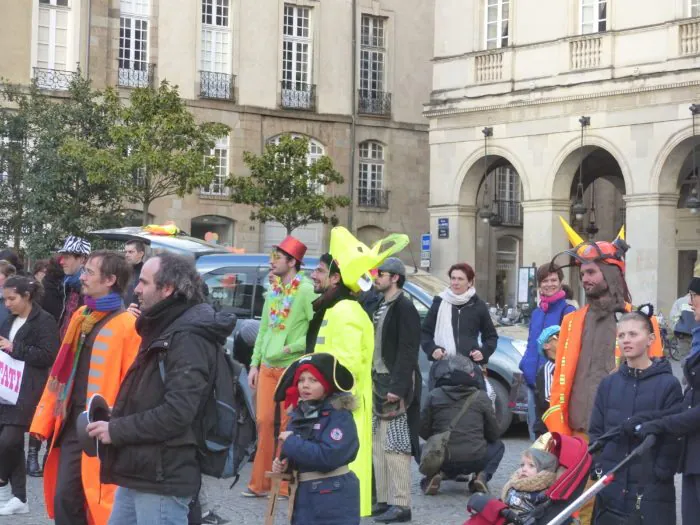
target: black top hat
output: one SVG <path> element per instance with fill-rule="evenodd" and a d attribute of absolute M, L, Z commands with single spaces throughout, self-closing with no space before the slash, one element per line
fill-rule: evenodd
<path fill-rule="evenodd" d="M 298 367 L 307 364 L 313 365 L 336 390 L 343 392 L 350 392 L 354 386 L 355 381 L 351 372 L 337 360 L 334 355 L 327 353 L 314 353 L 305 355 L 295 361 L 286 369 L 279 381 L 275 391 L 274 401 L 281 402 L 285 400 L 287 389 L 293 386 L 294 377 Z"/>
<path fill-rule="evenodd" d="M 98 421 L 109 421 L 110 417 L 110 409 L 104 398 L 99 394 L 94 394 L 89 400 L 85 411 L 81 412 L 76 421 L 76 426 L 77 438 L 86 455 L 90 457 L 94 457 L 98 456 L 98 439 L 90 437 L 86 429 L 87 424 Z"/>

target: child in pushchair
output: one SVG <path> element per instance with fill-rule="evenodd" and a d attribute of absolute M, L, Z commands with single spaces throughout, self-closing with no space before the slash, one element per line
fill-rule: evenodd
<path fill-rule="evenodd" d="M 600 436 L 597 441 L 588 446 L 581 438 L 564 436 L 553 432 L 548 441 L 544 440 L 546 434 L 541 438 L 545 443 L 544 449 L 557 457 L 559 465 L 554 483 L 542 495 L 538 495 L 532 509 L 512 508 L 502 501 L 483 494 L 474 494 L 468 502 L 468 510 L 474 514 L 463 525 L 567 525 L 573 522 L 571 516 L 575 513 L 589 500 L 593 498 L 614 480 L 616 474 L 634 460 L 652 449 L 656 441 L 655 435 L 649 435 L 619 463 L 606 473 L 601 475 L 593 485 L 586 489 L 592 462 L 592 454 L 600 450 L 607 441 L 621 432 L 619 426 Z"/>
<path fill-rule="evenodd" d="M 547 500 L 546 491 L 556 480 L 558 465 L 557 457 L 547 451 L 536 448 L 531 448 L 522 453 L 520 466 L 503 488 L 501 499 L 508 507 L 519 515 L 531 513 L 537 505 Z"/>
<path fill-rule="evenodd" d="M 526 525 L 542 525 L 548 523 L 565 509 L 570 501 L 580 496 L 585 488 L 592 462 L 586 443 L 580 438 L 563 436 L 553 433 L 545 445 L 544 450 L 529 449 L 524 453 L 521 466 L 504 488 L 503 500 L 492 498 L 484 494 L 478 494 L 471 497 L 468 504 L 468 511 L 476 513 L 467 520 L 464 525 L 505 525 L 511 523 Z M 530 475 L 522 478 L 523 470 L 528 470 Z M 569 518 L 558 523 L 563 524 L 571 523 Z"/>

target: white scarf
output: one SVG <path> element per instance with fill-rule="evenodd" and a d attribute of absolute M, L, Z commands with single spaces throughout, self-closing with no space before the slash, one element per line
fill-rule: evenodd
<path fill-rule="evenodd" d="M 460 306 L 466 304 L 476 293 L 475 287 L 470 287 L 464 294 L 456 295 L 448 288 L 439 295 L 442 300 L 438 310 L 434 336 L 434 341 L 437 346 L 445 350 L 448 357 L 456 354 L 456 346 L 453 329 L 452 320 L 453 305 Z"/>

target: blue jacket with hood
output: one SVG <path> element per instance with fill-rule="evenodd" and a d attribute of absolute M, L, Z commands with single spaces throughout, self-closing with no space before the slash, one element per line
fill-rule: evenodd
<path fill-rule="evenodd" d="M 547 358 L 539 353 L 537 341 L 542 331 L 549 326 L 557 325 L 561 325 L 565 315 L 576 310 L 575 306 L 568 304 L 564 298 L 552 303 L 546 313 L 539 307 L 534 310 L 530 321 L 527 347 L 524 355 L 521 360 L 519 367 L 523 373 L 526 383 L 530 388 L 534 389 L 536 384 L 536 378 L 538 370 L 545 364 Z"/>

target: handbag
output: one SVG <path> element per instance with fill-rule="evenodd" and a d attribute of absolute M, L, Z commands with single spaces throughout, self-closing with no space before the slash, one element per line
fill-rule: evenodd
<path fill-rule="evenodd" d="M 447 446 L 454 427 L 466 412 L 478 394 L 478 390 L 468 396 L 457 415 L 451 420 L 447 430 L 430 436 L 423 447 L 420 461 L 419 470 L 425 477 L 431 477 L 439 473 L 446 458 L 447 452 Z"/>
<path fill-rule="evenodd" d="M 21 387 L 25 364 L 25 362 L 13 358 L 8 354 L 0 350 L 0 404 L 12 405 L 16 405 Z"/>

